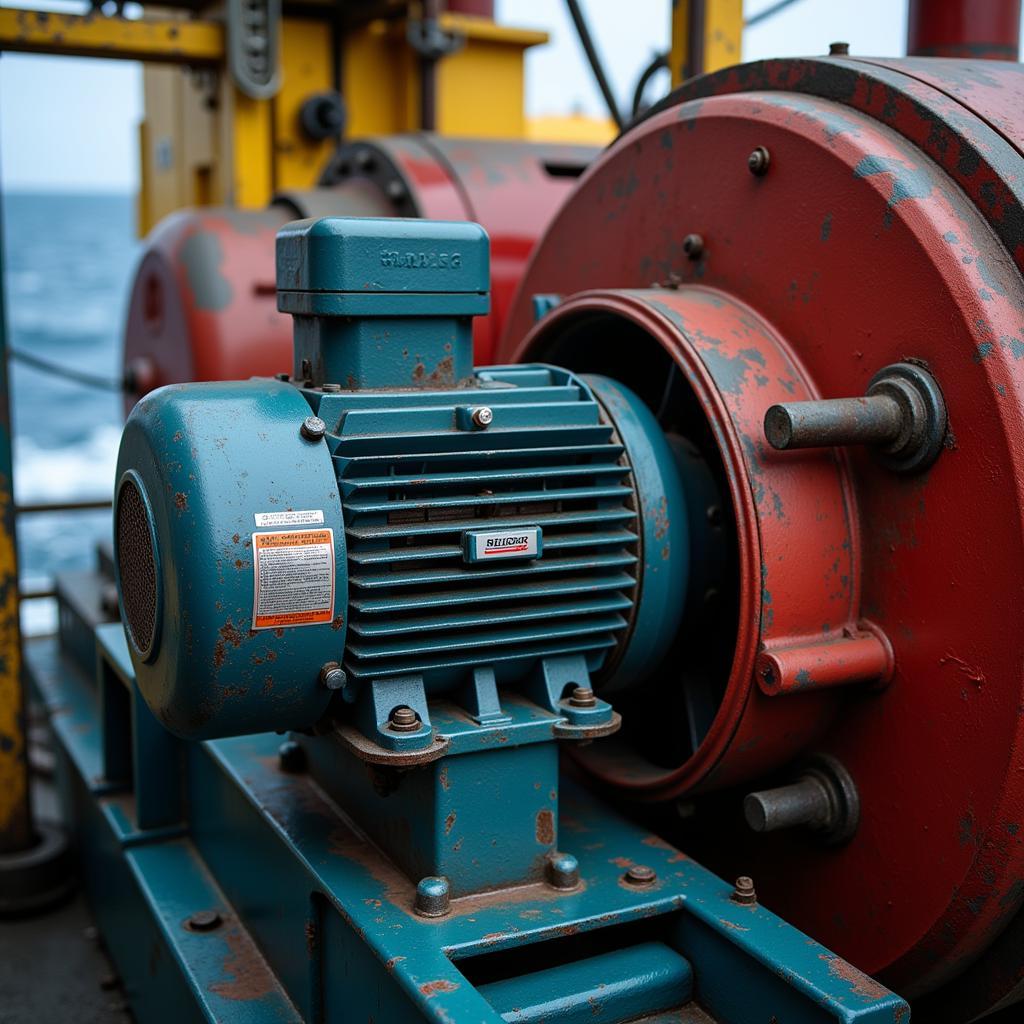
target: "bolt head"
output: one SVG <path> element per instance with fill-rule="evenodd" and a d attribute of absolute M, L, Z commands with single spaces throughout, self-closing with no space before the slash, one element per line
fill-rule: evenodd
<path fill-rule="evenodd" d="M 623 881 L 630 885 L 640 887 L 653 885 L 657 879 L 656 872 L 650 867 L 643 865 L 632 865 L 623 876 Z"/>
<path fill-rule="evenodd" d="M 399 179 L 394 179 L 388 182 L 385 190 L 387 195 L 394 203 L 398 203 L 405 199 L 407 192 L 405 185 Z"/>
<path fill-rule="evenodd" d="M 421 719 L 413 708 L 402 705 L 392 709 L 389 715 L 388 727 L 391 731 L 400 732 L 416 732 L 422 727 Z"/>
<path fill-rule="evenodd" d="M 685 236 L 682 244 L 684 251 L 691 260 L 698 260 L 704 251 L 704 240 L 700 234 L 692 233 Z"/>
<path fill-rule="evenodd" d="M 320 681 L 323 686 L 332 691 L 342 689 L 345 685 L 347 681 L 347 675 L 336 662 L 331 662 L 324 665 L 320 673 Z"/>
<path fill-rule="evenodd" d="M 734 902 L 743 905 L 753 905 L 757 903 L 757 898 L 756 893 L 752 879 L 748 876 L 739 876 L 736 880 L 734 890 L 730 898 Z"/>
<path fill-rule="evenodd" d="M 849 55 L 850 50 L 850 46 L 849 42 L 837 41 L 829 44 L 829 55 Z"/>
<path fill-rule="evenodd" d="M 553 852 L 548 856 L 545 868 L 547 883 L 555 889 L 566 890 L 575 889 L 579 884 L 580 879 L 578 859 L 570 854 L 559 852 Z"/>
<path fill-rule="evenodd" d="M 200 932 L 206 932 L 211 931 L 219 927 L 222 923 L 222 918 L 218 911 L 209 910 L 194 913 L 187 919 L 187 926 L 190 930 Z"/>
<path fill-rule="evenodd" d="M 290 773 L 299 773 L 304 771 L 306 767 L 306 754 L 301 745 L 293 740 L 287 740 L 278 747 L 279 768 L 283 771 Z"/>
<path fill-rule="evenodd" d="M 762 176 L 766 174 L 769 168 L 770 162 L 770 155 L 768 149 L 762 146 L 757 146 L 750 154 L 748 158 L 748 167 L 751 173 L 757 176 Z"/>
<path fill-rule="evenodd" d="M 301 433 L 304 438 L 312 442 L 317 442 L 323 439 L 327 431 L 327 427 L 325 422 L 320 417 L 311 415 L 304 420 L 301 427 Z"/>
<path fill-rule="evenodd" d="M 447 878 L 440 876 L 428 876 L 420 880 L 417 886 L 414 908 L 416 913 L 425 917 L 439 917 L 447 915 L 450 909 L 450 886 Z"/>
<path fill-rule="evenodd" d="M 591 708 L 596 706 L 597 699 L 592 689 L 585 687 L 576 687 L 572 692 L 569 698 L 569 704 L 574 707 L 583 708 Z"/>
<path fill-rule="evenodd" d="M 472 423 L 477 427 L 483 429 L 489 426 L 493 421 L 493 412 L 491 408 L 483 406 L 474 409 L 471 415 Z"/>

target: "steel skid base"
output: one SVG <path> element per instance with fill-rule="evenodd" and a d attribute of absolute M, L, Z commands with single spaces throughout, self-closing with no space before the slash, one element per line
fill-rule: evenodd
<path fill-rule="evenodd" d="M 416 884 L 353 825 L 299 762 L 282 765 L 279 736 L 268 734 L 200 743 L 182 743 L 163 730 L 134 690 L 123 631 L 117 623 L 96 628 L 98 679 L 94 682 L 54 639 L 32 643 L 28 652 L 34 684 L 50 711 L 60 756 L 64 801 L 76 835 L 86 890 L 133 1010 L 142 1022 L 403 1021 L 422 1018 L 444 1022 L 581 1021 L 857 1022 L 907 1021 L 907 1003 L 762 907 L 736 900 L 733 888 L 663 841 L 632 824 L 564 777 L 553 801 L 559 847 L 579 859 L 580 883 L 567 892 L 541 881 L 453 899 L 447 915 L 430 919 L 414 912 Z M 655 880 L 637 885 L 624 876 L 636 864 L 653 869 Z"/>

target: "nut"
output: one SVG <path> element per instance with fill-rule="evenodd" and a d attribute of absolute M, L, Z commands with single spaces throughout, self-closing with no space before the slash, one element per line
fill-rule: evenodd
<path fill-rule="evenodd" d="M 592 689 L 585 687 L 576 686 L 569 697 L 569 704 L 574 707 L 581 708 L 591 708 L 596 706 L 597 699 Z"/>
<path fill-rule="evenodd" d="M 311 415 L 304 420 L 300 429 L 302 436 L 313 443 L 323 439 L 327 431 L 327 427 L 325 422 L 320 417 Z"/>
<path fill-rule="evenodd" d="M 187 920 L 186 925 L 190 931 L 205 932 L 211 931 L 219 927 L 222 923 L 222 918 L 218 911 L 208 910 L 194 913 Z"/>
<path fill-rule="evenodd" d="M 488 427 L 493 422 L 493 412 L 491 408 L 484 406 L 475 408 L 472 412 L 471 417 L 473 425 L 481 429 Z"/>
<path fill-rule="evenodd" d="M 734 890 L 730 898 L 734 902 L 741 905 L 755 905 L 757 902 L 757 896 L 752 879 L 748 876 L 741 876 L 736 879 Z"/>
<path fill-rule="evenodd" d="M 623 881 L 630 885 L 640 887 L 653 885 L 657 879 L 656 872 L 650 867 L 643 865 L 632 865 L 623 876 Z"/>
<path fill-rule="evenodd" d="M 391 731 L 400 732 L 417 732 L 421 727 L 421 719 L 414 709 L 404 705 L 393 708 L 389 715 L 388 727 Z"/>
<path fill-rule="evenodd" d="M 748 158 L 748 168 L 752 174 L 759 177 L 765 175 L 769 169 L 770 161 L 770 155 L 768 150 L 763 146 L 757 146 L 750 154 Z"/>

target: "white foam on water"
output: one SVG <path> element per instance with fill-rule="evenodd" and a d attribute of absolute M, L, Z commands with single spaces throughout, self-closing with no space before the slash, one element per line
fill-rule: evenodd
<path fill-rule="evenodd" d="M 15 439 L 14 456 L 14 487 L 16 500 L 21 503 L 101 498 L 110 497 L 113 490 L 121 428 L 113 423 L 96 427 L 73 444 L 53 448 L 41 446 L 30 437 L 20 436 Z"/>

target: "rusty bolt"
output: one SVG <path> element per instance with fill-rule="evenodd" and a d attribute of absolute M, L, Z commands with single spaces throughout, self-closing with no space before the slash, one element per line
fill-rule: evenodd
<path fill-rule="evenodd" d="M 623 880 L 628 884 L 639 887 L 643 887 L 652 885 L 656 882 L 657 878 L 656 872 L 651 868 L 644 865 L 632 865 L 623 876 Z"/>
<path fill-rule="evenodd" d="M 187 920 L 186 925 L 189 930 L 199 932 L 207 932 L 217 929 L 222 923 L 222 917 L 217 911 L 210 910 L 193 913 Z"/>
<path fill-rule="evenodd" d="M 691 260 L 698 260 L 702 255 L 704 251 L 704 240 L 700 234 L 692 233 L 685 236 L 682 243 L 684 251 Z"/>
<path fill-rule="evenodd" d="M 759 177 L 765 175 L 769 169 L 770 161 L 770 155 L 768 150 L 763 146 L 757 146 L 750 154 L 748 158 L 748 168 L 752 174 Z"/>
<path fill-rule="evenodd" d="M 484 406 L 475 408 L 472 412 L 471 417 L 473 425 L 481 429 L 487 428 L 493 422 L 493 412 L 491 408 Z"/>
<path fill-rule="evenodd" d="M 400 732 L 417 732 L 421 727 L 421 720 L 415 710 L 402 704 L 392 709 L 389 715 L 388 727 L 391 731 Z"/>
<path fill-rule="evenodd" d="M 734 890 L 730 897 L 733 902 L 743 905 L 755 905 L 757 902 L 757 896 L 752 879 L 748 876 L 741 876 L 736 879 Z"/>
<path fill-rule="evenodd" d="M 829 48 L 829 55 L 836 56 L 844 56 L 849 55 L 850 49 L 850 43 L 838 41 L 830 43 Z"/>
<path fill-rule="evenodd" d="M 312 442 L 317 442 L 323 439 L 327 430 L 326 424 L 320 417 L 310 415 L 304 420 L 300 429 L 302 436 L 306 439 Z"/>
<path fill-rule="evenodd" d="M 580 881 L 579 863 L 576 857 L 568 853 L 554 852 L 548 855 L 546 863 L 546 876 L 548 884 L 556 889 L 569 890 L 576 888 Z"/>
<path fill-rule="evenodd" d="M 299 773 L 306 770 L 306 754 L 301 745 L 293 740 L 286 740 L 278 747 L 278 758 L 280 770 L 290 773 Z"/>
<path fill-rule="evenodd" d="M 569 704 L 574 707 L 581 708 L 591 708 L 596 706 L 596 697 L 592 689 L 585 687 L 576 686 L 573 690 L 569 698 Z"/>
<path fill-rule="evenodd" d="M 414 908 L 416 913 L 425 917 L 439 917 L 447 915 L 450 909 L 450 886 L 447 878 L 440 876 L 429 876 L 420 880 L 417 886 Z"/>
<path fill-rule="evenodd" d="M 321 669 L 319 678 L 322 685 L 329 690 L 333 691 L 342 689 L 345 685 L 347 681 L 347 675 L 337 662 L 327 662 Z"/>

